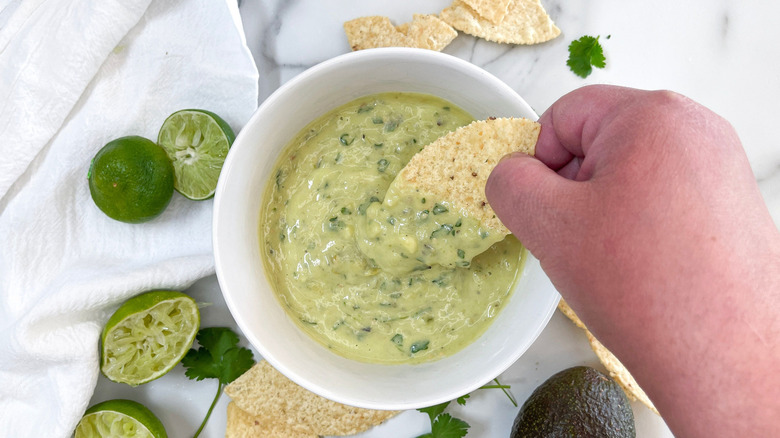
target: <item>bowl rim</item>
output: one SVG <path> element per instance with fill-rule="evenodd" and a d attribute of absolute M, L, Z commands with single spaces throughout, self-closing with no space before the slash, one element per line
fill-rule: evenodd
<path fill-rule="evenodd" d="M 454 399 L 452 392 L 443 391 L 440 395 L 422 400 L 410 400 L 406 402 L 385 403 L 366 400 L 358 400 L 344 396 L 317 381 L 302 376 L 277 359 L 276 355 L 264 346 L 250 329 L 249 331 L 239 304 L 227 290 L 220 248 L 220 233 L 222 229 L 221 204 L 226 183 L 222 176 L 225 172 L 220 176 L 214 199 L 212 225 L 212 240 L 216 274 L 222 295 L 231 314 L 244 335 L 266 361 L 295 383 L 319 395 L 334 401 L 363 408 L 400 410 L 413 409 L 433 405 Z M 538 118 L 535 112 L 521 96 L 505 83 L 485 70 L 469 62 L 451 55 L 423 49 L 405 48 L 379 48 L 346 53 L 324 61 L 311 67 L 292 78 L 274 91 L 256 110 L 238 134 L 233 146 L 243 144 L 244 135 L 263 115 L 268 107 L 273 107 L 289 90 L 309 81 L 345 63 L 364 62 L 400 55 L 415 58 L 431 58 L 433 63 L 440 63 L 464 70 L 469 74 L 485 78 L 494 87 L 507 94 L 528 112 Z M 512 354 L 507 354 L 498 364 L 493 364 L 490 368 L 495 371 L 495 376 L 485 376 L 481 379 L 475 377 L 457 388 L 457 392 L 464 394 L 474 391 L 502 373 L 519 359 L 539 336 L 549 322 L 556 309 L 556 305 L 548 305 L 541 317 L 542 323 L 529 332 L 529 341 L 525 348 L 514 349 Z M 526 249 L 526 263 L 539 263 Z M 233 156 L 229 152 L 225 162 L 225 168 L 231 166 Z M 552 296 L 559 296 L 553 288 L 550 301 L 558 302 Z M 375 364 L 383 366 L 416 366 L 414 365 L 393 365 Z M 274 163 L 278 156 L 273 156 Z"/>

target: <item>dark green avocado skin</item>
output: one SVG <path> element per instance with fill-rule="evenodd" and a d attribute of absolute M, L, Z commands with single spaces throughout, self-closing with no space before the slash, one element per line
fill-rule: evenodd
<path fill-rule="evenodd" d="M 564 370 L 552 376 L 538 387 L 522 406 L 514 422 L 510 438 L 635 438 L 636 434 L 633 412 L 627 397 L 619 385 L 607 375 L 591 367 L 579 366 Z"/>

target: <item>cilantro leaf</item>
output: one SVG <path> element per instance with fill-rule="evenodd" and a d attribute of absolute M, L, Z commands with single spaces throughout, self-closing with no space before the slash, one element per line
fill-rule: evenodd
<path fill-rule="evenodd" d="M 196 350 L 191 348 L 182 360 L 182 364 L 185 368 L 185 375 L 190 379 L 199 381 L 208 378 L 218 378 L 218 367 L 207 350 L 203 348 Z"/>
<path fill-rule="evenodd" d="M 229 383 L 238 378 L 252 367 L 255 363 L 251 350 L 244 348 L 234 348 L 225 352 L 223 356 L 223 367 L 219 382 L 225 383 Z"/>
<path fill-rule="evenodd" d="M 450 403 L 449 401 L 436 405 L 418 409 L 418 411 L 428 414 L 431 422 L 431 432 L 419 436 L 416 438 L 460 438 L 466 435 L 469 427 L 469 424 L 462 420 L 453 417 L 449 414 L 443 412 Z M 469 397 L 467 394 L 457 399 L 459 404 L 465 404 L 465 399 Z"/>
<path fill-rule="evenodd" d="M 567 64 L 572 71 L 577 75 L 584 78 L 592 73 L 592 67 L 603 68 L 606 66 L 606 62 L 602 47 L 599 42 L 599 36 L 595 37 L 586 35 L 577 40 L 572 41 L 568 47 L 569 53 Z"/>
<path fill-rule="evenodd" d="M 202 328 L 197 334 L 196 338 L 201 347 L 196 350 L 191 348 L 182 360 L 182 364 L 186 368 L 185 374 L 188 378 L 200 381 L 206 378 L 217 378 L 222 385 L 227 385 L 249 369 L 255 363 L 251 350 L 238 346 L 239 336 L 228 328 L 220 327 Z"/>
<path fill-rule="evenodd" d="M 465 406 L 467 399 L 470 398 L 470 394 L 466 394 L 462 396 L 457 398 L 456 400 L 459 405 Z"/>
<path fill-rule="evenodd" d="M 222 392 L 223 387 L 233 381 L 251 368 L 255 363 L 252 351 L 246 348 L 238 346 L 239 338 L 231 329 L 223 327 L 200 328 L 196 338 L 201 347 L 197 349 L 190 349 L 182 360 L 182 364 L 186 368 L 185 374 L 188 378 L 199 381 L 208 378 L 218 379 L 217 393 L 200 427 L 195 434 L 194 438 L 199 435 L 209 418 Z"/>
<path fill-rule="evenodd" d="M 436 417 L 442 413 L 450 403 L 449 401 L 436 405 L 428 407 L 416 409 L 420 412 L 428 414 L 430 419 L 431 423 L 433 423 Z"/>
<path fill-rule="evenodd" d="M 467 433 L 470 425 L 464 421 L 453 417 L 449 414 L 443 413 L 437 416 L 436 420 L 432 425 L 432 430 L 431 432 L 432 438 L 463 438 Z"/>

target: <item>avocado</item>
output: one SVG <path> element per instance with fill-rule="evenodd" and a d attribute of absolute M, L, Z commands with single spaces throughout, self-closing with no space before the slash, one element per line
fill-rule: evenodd
<path fill-rule="evenodd" d="M 587 437 L 612 438 L 634 438 L 636 435 L 633 412 L 628 399 L 621 387 L 609 376 L 591 367 L 577 366 L 559 372 L 548 379 L 535 390 L 522 406 L 515 420 L 510 438 L 583 438 Z"/>

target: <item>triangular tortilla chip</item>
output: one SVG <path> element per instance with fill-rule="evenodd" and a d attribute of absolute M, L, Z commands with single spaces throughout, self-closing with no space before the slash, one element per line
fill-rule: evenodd
<path fill-rule="evenodd" d="M 501 43 L 522 44 L 536 44 L 550 40 L 558 36 L 560 32 L 546 12 L 538 0 L 514 0 L 510 5 L 504 18 L 500 24 L 495 24 L 482 17 L 462 0 L 455 0 L 452 5 L 441 12 L 440 17 L 454 28 L 474 36 Z"/>
<path fill-rule="evenodd" d="M 412 47 L 412 39 L 397 30 L 388 17 L 380 16 L 367 16 L 358 18 L 345 22 L 343 26 L 350 46 L 354 51 L 373 48 L 386 47 Z"/>
<path fill-rule="evenodd" d="M 401 24 L 396 29 L 410 38 L 414 47 L 440 51 L 448 45 L 458 34 L 456 30 L 435 15 L 418 14 L 414 14 L 412 22 Z"/>

